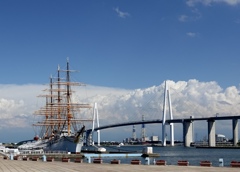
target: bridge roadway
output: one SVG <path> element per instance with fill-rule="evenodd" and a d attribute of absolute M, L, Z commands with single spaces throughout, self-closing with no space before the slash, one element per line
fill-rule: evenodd
<path fill-rule="evenodd" d="M 169 120 L 171 119 L 166 120 L 166 123 L 180 123 L 196 121 L 210 121 L 223 120 L 227 120 L 240 119 L 240 115 L 238 116 L 220 116 L 210 117 L 192 118 L 175 119 Z M 162 120 L 146 120 L 142 121 L 138 121 L 126 122 L 114 124 L 106 125 L 99 127 L 95 128 L 94 131 L 101 130 L 105 129 L 118 127 L 125 126 L 134 125 L 145 124 L 162 123 Z M 87 130 L 87 132 L 91 132 L 93 130 L 89 129 L 91 130 Z"/>

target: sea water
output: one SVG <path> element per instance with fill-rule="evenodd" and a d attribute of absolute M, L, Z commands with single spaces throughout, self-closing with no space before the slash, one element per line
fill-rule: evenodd
<path fill-rule="evenodd" d="M 177 165 L 178 160 L 186 160 L 190 163 L 188 164 L 194 166 L 199 166 L 201 160 L 202 161 L 210 161 L 212 162 L 212 166 L 220 166 L 220 159 L 224 160 L 223 161 L 224 166 L 230 166 L 230 162 L 234 160 L 235 161 L 239 161 L 240 163 L 240 149 L 228 149 L 218 148 L 220 149 L 213 148 L 215 149 L 209 148 L 199 148 L 178 146 L 170 147 L 166 146 L 168 147 L 153 147 L 153 153 L 157 153 L 161 156 L 157 157 L 150 157 L 150 164 L 153 164 L 154 159 L 155 160 L 166 160 L 168 165 Z M 142 153 L 143 148 L 147 146 L 124 146 L 118 147 L 110 146 L 108 147 L 104 147 L 108 150 L 106 151 L 111 151 L 118 152 L 127 151 L 135 153 Z M 117 159 L 121 160 L 121 163 L 128 164 L 130 164 L 131 160 L 134 159 L 138 159 L 142 161 L 142 164 L 145 164 L 146 160 L 142 157 L 132 157 L 128 156 L 130 157 L 104 157 L 103 159 L 104 163 L 108 163 L 109 161 L 109 164 L 112 159 Z"/>

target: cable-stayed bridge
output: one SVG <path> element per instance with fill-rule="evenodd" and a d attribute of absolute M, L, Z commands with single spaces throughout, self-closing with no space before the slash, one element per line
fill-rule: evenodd
<path fill-rule="evenodd" d="M 216 146 L 216 142 L 215 135 L 216 134 L 215 127 L 215 121 L 224 120 L 232 120 L 233 145 L 237 145 L 238 141 L 238 121 L 240 118 L 240 116 L 217 116 L 209 117 L 195 118 L 191 116 L 188 118 L 173 119 L 171 103 L 170 91 L 168 87 L 166 81 L 165 83 L 164 101 L 163 106 L 163 114 L 162 119 L 147 120 L 143 120 L 127 122 L 99 126 L 98 113 L 97 109 L 97 105 L 95 103 L 94 112 L 94 119 L 95 121 L 95 117 L 97 121 L 97 127 L 94 126 L 94 121 L 93 123 L 93 128 L 86 131 L 87 135 L 86 139 L 90 139 L 87 137 L 90 136 L 92 132 L 97 132 L 98 134 L 98 144 L 100 144 L 100 130 L 118 127 L 129 126 L 143 124 L 158 124 L 156 123 L 162 124 L 162 145 L 166 147 L 166 126 L 169 125 L 170 127 L 170 136 L 171 146 L 174 146 L 174 125 L 175 123 L 179 123 L 183 125 L 183 140 L 185 147 L 189 147 L 193 141 L 193 122 L 196 121 L 206 121 L 208 125 L 208 145 L 211 146 Z M 169 109 L 169 113 L 170 119 L 166 119 L 167 115 L 166 114 L 167 104 L 168 102 Z"/>
<path fill-rule="evenodd" d="M 217 117 L 213 117 L 193 118 L 173 119 L 169 119 L 165 121 L 166 125 L 168 124 L 168 125 L 172 123 L 179 123 L 183 124 L 183 133 L 184 145 L 188 147 L 193 140 L 191 135 L 194 134 L 190 131 L 192 131 L 192 123 L 195 121 L 207 121 L 208 123 L 208 129 L 209 137 L 208 135 L 209 141 L 209 146 L 214 146 L 216 145 L 212 142 L 215 142 L 215 121 L 222 120 L 232 120 L 233 127 L 232 132 L 233 130 L 233 135 L 234 145 L 236 145 L 238 141 L 238 121 L 240 118 L 240 116 L 221 116 Z M 87 132 L 97 131 L 112 128 L 119 127 L 136 125 L 145 124 L 155 124 L 159 123 L 162 124 L 163 122 L 163 120 L 146 120 L 142 121 L 136 121 L 119 123 L 106 125 L 94 128 L 94 129 L 87 130 Z"/>

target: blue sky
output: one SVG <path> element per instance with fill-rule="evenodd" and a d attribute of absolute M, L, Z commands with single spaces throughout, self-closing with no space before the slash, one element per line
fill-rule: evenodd
<path fill-rule="evenodd" d="M 156 0 L 149 1 L 141 0 L 98 0 L 82 1 L 74 0 L 70 1 L 56 0 L 49 1 L 45 0 L 37 1 L 26 0 L 22 1 L 11 0 L 0 2 L 0 30 L 1 84 L 47 83 L 50 74 L 54 71 L 58 64 L 64 66 L 67 57 L 69 57 L 72 67 L 81 71 L 80 80 L 88 84 L 123 88 L 143 88 L 154 85 L 158 85 L 168 78 L 175 81 L 194 79 L 202 81 L 216 81 L 223 88 L 234 85 L 239 86 L 239 70 L 240 38 L 240 3 L 229 0 L 210 1 L 186 0 L 173 1 L 165 0 L 160 1 Z"/>
<path fill-rule="evenodd" d="M 147 104 L 145 109 L 158 108 L 162 102 L 157 102 L 161 96 L 164 80 L 171 80 L 171 85 L 177 93 L 173 93 L 174 106 L 175 114 L 173 118 L 188 117 L 194 113 L 195 117 L 208 116 L 218 113 L 226 115 L 238 115 L 240 108 L 239 86 L 240 42 L 240 0 L 153 0 L 149 1 L 143 0 L 73 0 L 69 1 L 63 0 L 21 0 L 0 1 L 0 57 L 1 61 L 0 74 L 0 119 L 5 122 L 0 126 L 1 141 L 18 141 L 23 138 L 22 132 L 25 138 L 31 138 L 33 134 L 30 129 L 32 113 L 36 110 L 37 98 L 43 88 L 42 84 L 47 83 L 51 74 L 55 74 L 58 64 L 65 68 L 66 58 L 69 57 L 71 67 L 80 71 L 75 77 L 77 81 L 83 82 L 91 86 L 89 101 L 98 101 L 102 119 L 110 123 L 117 122 L 112 120 L 135 119 L 135 115 L 141 110 L 135 108 Z M 131 127 L 129 127 L 128 133 L 120 138 L 131 136 Z M 154 97 L 155 101 L 150 103 L 149 97 Z M 162 110 L 158 109 L 155 113 L 159 116 Z M 191 108 L 184 107 L 187 101 Z M 230 139 L 232 132 L 228 132 Z M 225 129 L 219 132 L 224 134 Z M 8 133 L 3 132 L 8 128 Z M 106 139 L 111 134 L 106 134 Z M 228 124 L 228 129 L 232 127 Z"/>

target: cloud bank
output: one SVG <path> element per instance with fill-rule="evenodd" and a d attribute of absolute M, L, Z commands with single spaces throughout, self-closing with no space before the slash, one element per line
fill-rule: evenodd
<path fill-rule="evenodd" d="M 187 0 L 186 3 L 187 5 L 192 7 L 199 3 L 204 4 L 202 5 L 210 6 L 214 3 L 224 3 L 228 5 L 234 6 L 240 4 L 240 0 Z"/>
<path fill-rule="evenodd" d="M 224 90 L 214 81 L 210 82 L 200 82 L 197 80 L 190 80 L 188 81 L 180 81 L 176 82 L 172 81 L 168 81 L 169 86 L 171 91 L 171 95 L 174 118 L 185 118 L 190 116 L 201 117 L 208 117 L 213 116 L 217 113 L 220 115 L 239 115 L 240 105 L 240 101 L 239 90 L 235 86 L 229 87 Z M 162 119 L 164 84 L 163 82 L 160 86 L 153 86 L 145 89 L 141 89 L 131 90 L 128 92 L 124 92 L 124 94 L 116 96 L 117 95 L 110 94 L 103 96 L 95 96 L 89 99 L 91 101 L 98 102 L 99 114 L 101 115 L 102 123 L 114 123 L 122 121 L 130 121 L 141 120 L 143 113 L 146 119 Z"/>
<path fill-rule="evenodd" d="M 117 88 L 109 88 L 105 87 L 89 86 L 82 90 L 76 90 L 77 95 L 74 99 L 81 102 L 88 102 L 92 103 L 97 102 L 100 121 L 100 125 L 111 124 L 132 121 L 137 121 L 141 120 L 144 114 L 146 120 L 155 119 L 162 119 L 164 86 L 164 82 L 163 84 L 142 89 L 129 90 Z M 206 117 L 215 116 L 216 114 L 224 116 L 239 115 L 240 107 L 240 101 L 239 88 L 233 86 L 223 89 L 214 81 L 208 82 L 203 82 L 194 79 L 187 81 L 167 81 L 171 92 L 171 94 L 173 113 L 174 118 L 188 118 L 189 116 L 200 117 Z M 1 122 L 0 131 L 7 131 L 8 129 L 29 128 L 34 120 L 33 113 L 36 110 L 42 105 L 44 101 L 39 101 L 37 97 L 46 86 L 40 85 L 28 85 L 0 85 L 0 116 Z"/>

